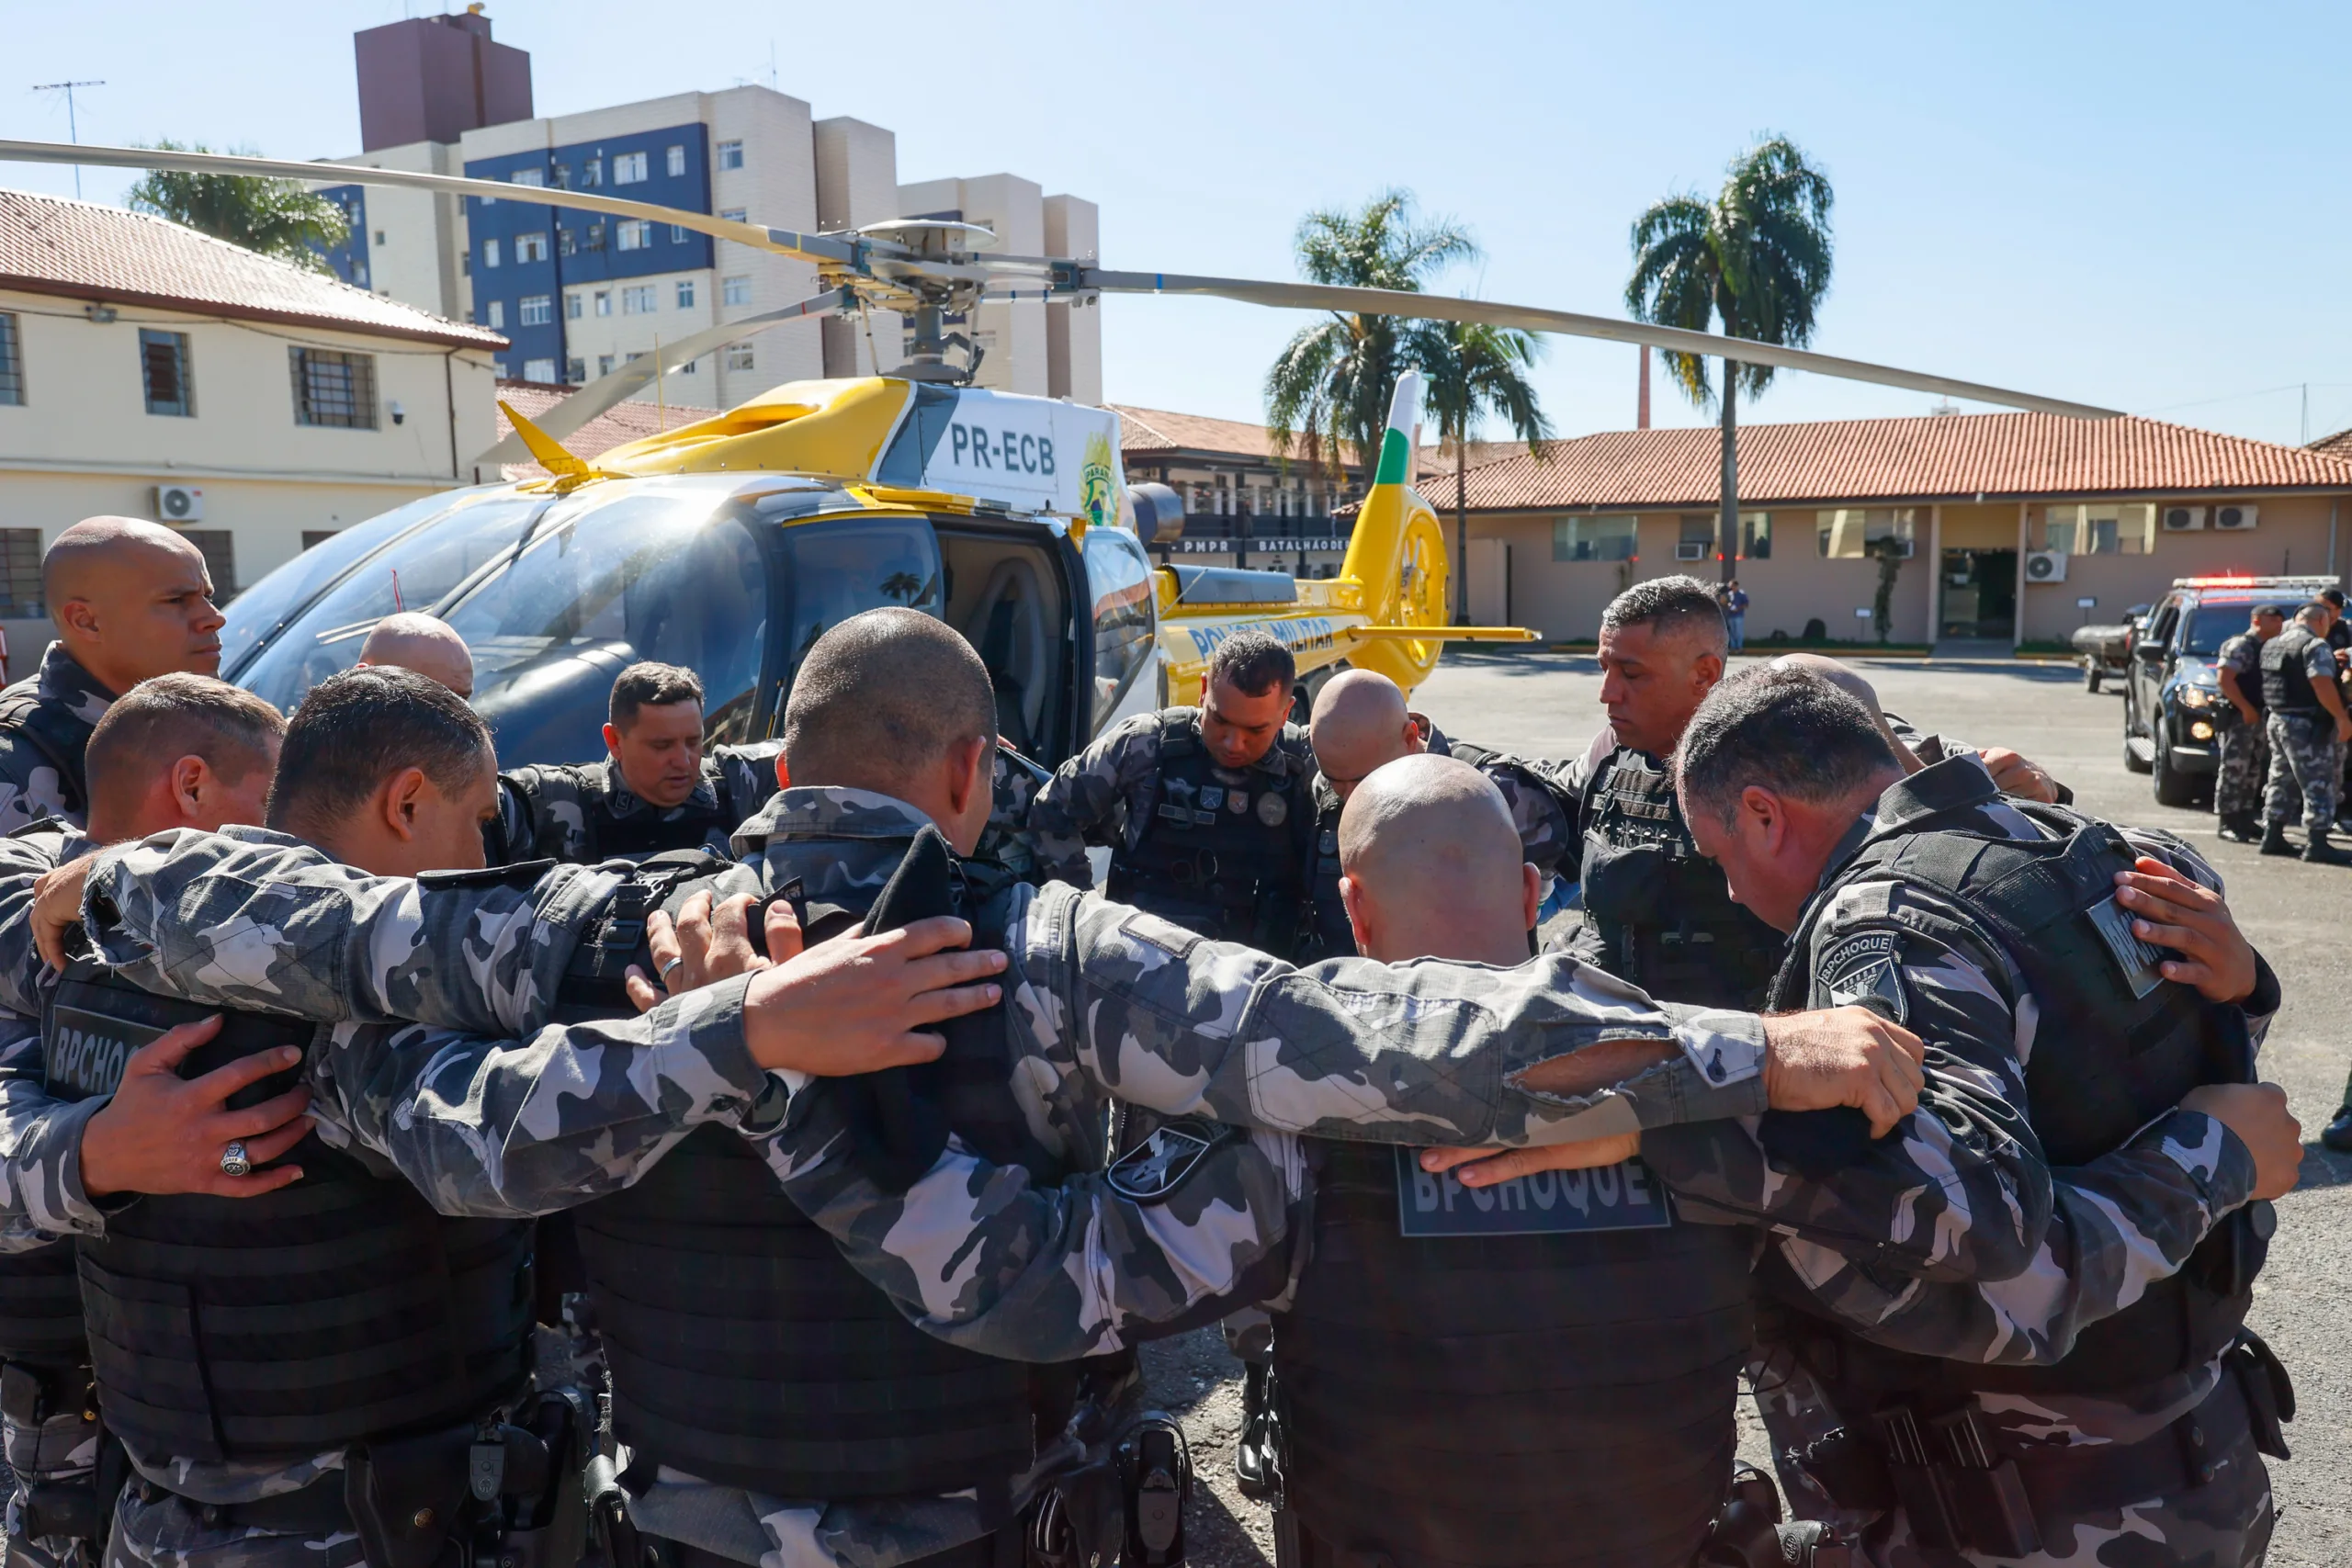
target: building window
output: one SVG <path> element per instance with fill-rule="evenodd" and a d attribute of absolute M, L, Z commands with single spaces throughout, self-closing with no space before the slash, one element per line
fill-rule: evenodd
<path fill-rule="evenodd" d="M 729 347 L 725 352 L 725 368 L 729 371 L 749 371 L 755 368 L 754 350 L 751 344 L 741 344 Z"/>
<path fill-rule="evenodd" d="M 578 291 L 567 292 L 565 298 L 565 320 L 580 320 L 584 314 L 584 301 L 582 294 Z"/>
<path fill-rule="evenodd" d="M 651 285 L 624 287 L 621 290 L 621 311 L 624 316 L 653 313 L 656 309 L 656 288 Z"/>
<path fill-rule="evenodd" d="M 584 248 L 591 252 L 599 252 L 605 248 L 605 225 L 600 221 L 590 223 L 586 228 L 584 237 Z"/>
<path fill-rule="evenodd" d="M 524 297 L 519 302 L 517 319 L 519 326 L 541 326 L 550 324 L 553 319 L 552 298 L 548 296 Z"/>
<path fill-rule="evenodd" d="M 686 173 L 686 148 L 682 144 L 671 144 L 666 151 L 666 173 L 671 177 L 681 177 Z"/>
<path fill-rule="evenodd" d="M 682 310 L 694 309 L 696 301 L 696 285 L 694 279 L 680 279 L 675 286 L 675 307 Z"/>
<path fill-rule="evenodd" d="M 650 247 L 652 225 L 649 220 L 631 220 L 619 221 L 616 226 L 616 249 L 624 252 L 641 250 Z"/>
<path fill-rule="evenodd" d="M 613 165 L 613 182 L 616 186 L 642 183 L 649 178 L 648 153 L 644 152 L 635 152 L 616 155 Z"/>
<path fill-rule="evenodd" d="M 744 147 L 741 140 L 720 141 L 717 145 L 717 156 L 718 167 L 722 170 L 741 169 L 744 165 Z"/>
<path fill-rule="evenodd" d="M 689 240 L 690 232 L 684 225 L 672 224 L 670 230 L 670 238 L 672 243 L 685 243 Z"/>
<path fill-rule="evenodd" d="M 582 163 L 581 175 L 581 187 L 585 188 L 595 188 L 603 186 L 603 163 L 601 157 L 593 157 Z"/>
<path fill-rule="evenodd" d="M 570 357 L 567 362 L 566 380 L 574 385 L 583 384 L 587 380 L 585 360 L 582 357 Z"/>
<path fill-rule="evenodd" d="M 698 362 L 689 361 L 677 367 L 678 374 L 690 376 L 697 374 L 698 368 Z"/>
<path fill-rule="evenodd" d="M 141 329 L 139 337 L 146 410 L 152 414 L 193 417 L 192 367 L 189 361 L 188 340 L 187 333 Z"/>
<path fill-rule="evenodd" d="M 545 172 L 539 168 L 524 168 L 514 171 L 507 181 L 517 186 L 538 188 L 545 186 Z"/>
<path fill-rule="evenodd" d="M 18 318 L 13 313 L 0 312 L 0 405 L 23 405 L 25 401 L 25 381 L 18 331 Z"/>
<path fill-rule="evenodd" d="M 372 355 L 297 347 L 289 351 L 297 424 L 350 429 L 378 429 L 375 373 Z"/>
<path fill-rule="evenodd" d="M 2152 553 L 2155 509 L 2152 503 L 2093 503 L 2052 505 L 2047 508 L 2043 525 L 2045 547 L 2064 554 L 2101 555 L 2143 555 Z"/>
<path fill-rule="evenodd" d="M 205 530 L 186 529 L 178 531 L 182 538 L 198 548 L 204 559 L 213 588 L 212 600 L 216 605 L 226 605 L 238 591 L 232 531 L 226 530 Z"/>
<path fill-rule="evenodd" d="M 724 220 L 738 222 L 747 222 L 747 209 L 741 208 L 722 209 L 718 215 Z"/>
<path fill-rule="evenodd" d="M 379 229 L 374 231 L 374 243 L 379 247 L 385 246 L 388 242 L 386 231 Z"/>
<path fill-rule="evenodd" d="M 1817 554 L 1823 558 L 1861 558 L 1871 553 L 1868 547 L 1884 538 L 1899 541 L 1901 557 L 1907 559 L 1915 552 L 1916 508 L 1829 509 L 1816 513 Z"/>
<path fill-rule="evenodd" d="M 504 324 L 503 302 L 500 299 L 493 299 L 487 301 L 485 308 L 484 324 L 494 330 L 503 330 Z"/>
<path fill-rule="evenodd" d="M 516 235 L 514 244 L 514 255 L 518 264 L 546 262 L 548 254 L 547 235 L 543 231 Z"/>
<path fill-rule="evenodd" d="M 0 528 L 0 615 L 11 618 L 36 618 L 46 614 L 40 583 L 42 547 L 41 534 L 38 528 Z"/>
<path fill-rule="evenodd" d="M 556 379 L 555 360 L 551 357 L 536 357 L 525 361 L 524 379 L 543 384 L 553 383 Z"/>
<path fill-rule="evenodd" d="M 610 291 L 598 290 L 594 293 L 594 314 L 598 317 L 609 317 L 612 313 Z"/>
<path fill-rule="evenodd" d="M 560 255 L 568 257 L 576 254 L 578 247 L 578 235 L 576 230 L 558 226 L 558 248 Z"/>
<path fill-rule="evenodd" d="M 458 257 L 461 276 L 469 277 L 471 270 L 471 257 L 469 252 L 461 252 Z"/>
<path fill-rule="evenodd" d="M 599 378 L 611 374 L 614 367 L 614 356 L 609 354 L 598 355 L 598 374 Z"/>
<path fill-rule="evenodd" d="M 301 549 L 306 552 L 332 539 L 341 530 L 302 530 L 301 535 Z"/>
<path fill-rule="evenodd" d="M 1771 555 L 1771 515 L 1768 513 L 1740 513 L 1741 539 L 1740 558 L 1747 559 L 1770 559 Z"/>
<path fill-rule="evenodd" d="M 1637 558 L 1637 517 L 1632 514 L 1555 517 L 1553 527 L 1553 558 L 1555 561 L 1623 561 Z"/>
<path fill-rule="evenodd" d="M 498 238 L 493 237 L 483 240 L 483 264 L 486 269 L 493 269 L 501 266 L 501 243 Z"/>
<path fill-rule="evenodd" d="M 553 164 L 554 186 L 560 189 L 571 189 L 572 182 L 570 165 L 560 162 Z"/>
<path fill-rule="evenodd" d="M 1715 556 L 1714 541 L 1717 518 L 1713 514 L 1684 514 L 1679 518 L 1676 559 L 1679 562 L 1706 561 Z"/>
<path fill-rule="evenodd" d="M 726 277 L 722 285 L 722 299 L 724 304 L 729 306 L 747 305 L 751 303 L 751 281 L 747 275 Z"/>

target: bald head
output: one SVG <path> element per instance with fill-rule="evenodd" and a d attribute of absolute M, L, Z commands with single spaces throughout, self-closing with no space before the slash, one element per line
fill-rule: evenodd
<path fill-rule="evenodd" d="M 1873 684 L 1848 664 L 1822 654 L 1799 652 L 1780 656 L 1770 662 L 1770 669 L 1804 671 L 1821 678 L 1855 699 L 1870 716 L 1871 719 L 1909 773 L 1917 771 L 1921 763 L 1888 725 Z"/>
<path fill-rule="evenodd" d="M 1480 772 L 1456 760 L 1423 753 L 1393 761 L 1366 776 L 1349 796 L 1339 830 L 1343 897 L 1364 954 L 1390 963 L 1426 955 L 1513 965 L 1524 959 L 1537 903 L 1537 881 L 1502 795 Z"/>
<path fill-rule="evenodd" d="M 1408 710 L 1403 692 L 1390 678 L 1371 671 L 1350 670 L 1334 676 L 1317 694 L 1310 721 L 1311 745 L 1320 771 L 1344 801 L 1363 780 L 1379 767 L 1420 750 L 1425 744 Z"/>
<path fill-rule="evenodd" d="M 444 621 L 420 613 L 402 612 L 384 617 L 372 628 L 362 647 L 357 662 L 360 667 L 395 667 L 409 670 L 431 679 L 462 698 L 471 698 L 475 673 L 470 653 L 461 636 Z"/>
<path fill-rule="evenodd" d="M 220 615 L 211 604 L 212 587 L 202 554 L 175 532 L 154 523 L 120 516 L 99 516 L 79 522 L 61 533 L 43 556 L 43 597 L 66 650 L 111 694 L 120 695 L 141 681 L 166 673 L 213 674 L 219 667 Z"/>

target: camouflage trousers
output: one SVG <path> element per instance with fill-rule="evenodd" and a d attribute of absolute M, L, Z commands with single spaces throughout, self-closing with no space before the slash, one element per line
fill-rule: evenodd
<path fill-rule="evenodd" d="M 2309 831 L 2331 831 L 2335 824 L 2337 798 L 2345 766 L 2345 745 L 2336 736 L 2334 718 L 2324 713 L 2314 715 L 2271 713 L 2267 717 L 2271 759 L 2268 771 L 2266 818 L 2270 822 L 2282 824 L 2294 820 L 2300 797 L 2302 826 Z"/>
<path fill-rule="evenodd" d="M 2218 763 L 2213 800 L 2216 816 L 2225 818 L 2241 814 L 2252 816 L 2261 812 L 2271 757 L 2267 722 L 2260 718 L 2252 724 L 2234 717 L 2220 732 Z"/>
<path fill-rule="evenodd" d="M 2212 1480 L 2197 1487 L 2124 1505 L 2057 1515 L 2037 1511 L 2042 1550 L 2026 1558 L 2009 1558 L 1917 1545 L 1900 1507 L 1886 1513 L 1841 1507 L 1792 1457 L 1844 1424 L 1804 1367 L 1783 1356 L 1750 1364 L 1749 1374 L 1792 1517 L 1832 1523 L 1846 1540 L 1860 1545 L 1857 1560 L 1874 1568 L 2261 1568 L 2276 1519 L 2268 1475 L 2249 1431 L 2217 1456 Z"/>
<path fill-rule="evenodd" d="M 134 1485 L 126 1489 L 118 1503 L 105 1568 L 355 1568 L 364 1561 L 360 1540 L 349 1529 L 330 1532 L 274 1532 L 254 1528 L 205 1522 L 200 1505 L 173 1494 Z"/>
<path fill-rule="evenodd" d="M 89 1477 L 96 1467 L 100 1427 L 78 1407 L 35 1423 L 6 1419 L 0 1426 L 13 1483 L 6 1507 L 6 1568 L 87 1568 L 95 1558 L 92 1544 L 66 1537 L 33 1538 L 25 1531 L 27 1490 L 35 1483 L 72 1482 Z"/>

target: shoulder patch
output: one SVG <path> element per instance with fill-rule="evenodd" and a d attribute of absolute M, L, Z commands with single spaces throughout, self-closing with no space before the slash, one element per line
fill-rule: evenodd
<path fill-rule="evenodd" d="M 1214 1151 L 1244 1136 L 1238 1127 L 1187 1116 L 1164 1124 L 1141 1144 L 1110 1166 L 1105 1178 L 1113 1190 L 1135 1201 L 1149 1206 L 1166 1202 L 1187 1182 Z"/>
<path fill-rule="evenodd" d="M 1908 1001 L 1898 967 L 1899 935 L 1889 931 L 1860 931 L 1834 940 L 1822 953 L 1815 964 L 1815 990 L 1829 1006 L 1859 1005 L 1868 1007 L 1899 1024 L 1907 1022 Z"/>
<path fill-rule="evenodd" d="M 2132 930 L 2133 917 L 2120 908 L 2112 895 L 2087 911 L 2088 916 L 2136 998 L 2144 998 L 2164 980 L 2159 966 L 2165 954 L 2141 939 Z"/>

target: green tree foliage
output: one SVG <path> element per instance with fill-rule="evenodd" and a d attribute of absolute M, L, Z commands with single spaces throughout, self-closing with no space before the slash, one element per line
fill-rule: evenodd
<path fill-rule="evenodd" d="M 348 217 L 341 206 L 325 197 L 305 190 L 298 181 L 255 176 L 154 170 L 136 184 L 129 194 L 129 205 L 135 210 L 154 214 L 272 258 L 319 272 L 329 271 L 322 251 L 342 244 L 349 235 Z M 163 141 L 151 144 L 158 150 L 206 152 L 210 149 Z"/>

